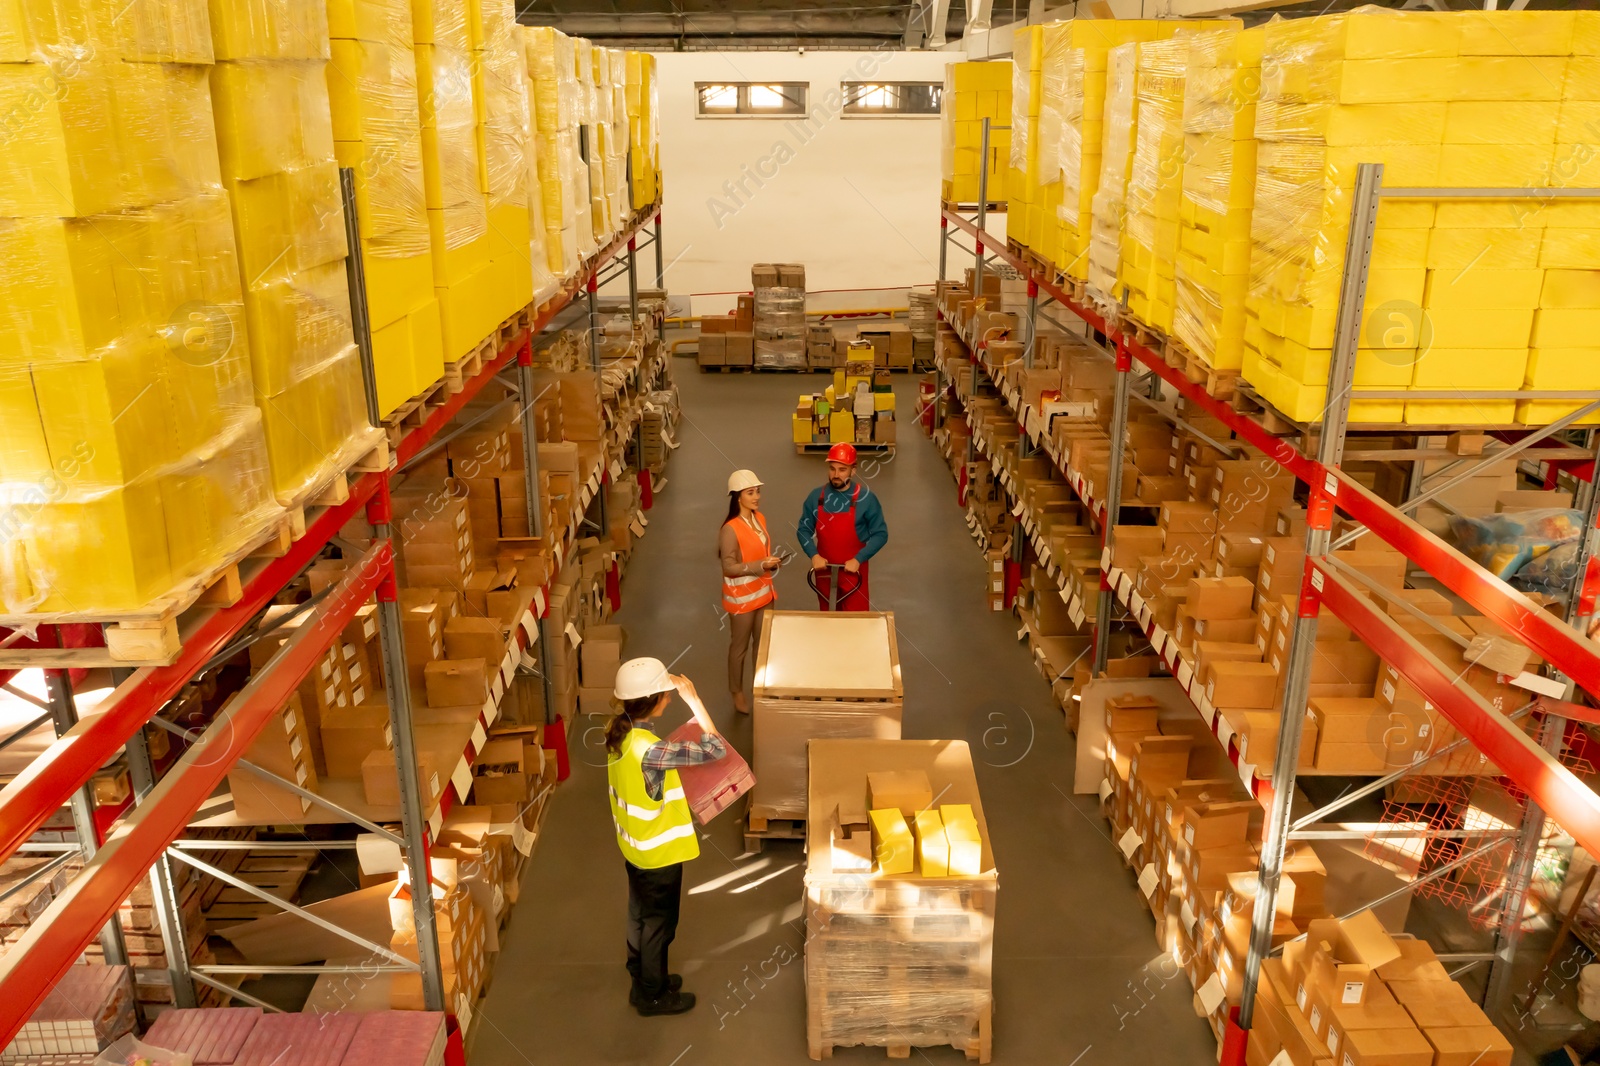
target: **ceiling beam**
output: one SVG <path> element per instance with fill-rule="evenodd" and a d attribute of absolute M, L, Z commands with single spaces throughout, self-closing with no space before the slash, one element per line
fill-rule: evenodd
<path fill-rule="evenodd" d="M 725 11 L 677 15 L 666 13 L 618 14 L 601 12 L 561 13 L 528 10 L 519 19 L 523 24 L 553 26 L 571 35 L 586 37 L 675 38 L 784 35 L 796 37 L 871 38 L 903 39 L 907 27 L 899 13 L 864 13 L 848 19 L 826 9 L 813 11 L 772 14 L 758 11 L 740 12 Z"/>
<path fill-rule="evenodd" d="M 928 38 L 929 46 L 936 48 L 942 47 L 945 43 L 947 38 L 947 28 L 950 10 L 950 0 L 933 0 Z"/>

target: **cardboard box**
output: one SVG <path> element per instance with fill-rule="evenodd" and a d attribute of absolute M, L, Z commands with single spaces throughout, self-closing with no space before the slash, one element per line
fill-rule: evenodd
<path fill-rule="evenodd" d="M 620 625 L 589 625 L 579 649 L 581 662 L 582 679 L 584 687 L 609 689 L 614 687 L 616 674 L 621 662 L 626 641 L 626 632 Z"/>
<path fill-rule="evenodd" d="M 476 658 L 463 660 L 437 660 L 426 665 L 424 675 L 427 703 L 428 707 L 480 707 L 490 696 L 490 668 L 485 660 Z"/>
<path fill-rule="evenodd" d="M 444 627 L 444 640 L 446 655 L 449 660 L 481 659 L 497 668 L 504 658 L 507 650 L 507 638 L 497 617 L 462 616 L 450 620 Z"/>
<path fill-rule="evenodd" d="M 376 806 L 396 806 L 400 804 L 399 782 L 394 753 L 386 748 L 370 751 L 362 762 L 360 774 L 366 803 Z M 424 752 L 418 752 L 419 781 L 423 792 L 422 805 L 426 810 L 440 794 L 441 778 L 430 756 Z"/>
<path fill-rule="evenodd" d="M 1481 1026 L 1442 1028 L 1423 1028 L 1422 1033 L 1434 1054 L 1431 1066 L 1510 1066 L 1513 1056 L 1512 1047 L 1503 1034 L 1491 1024 Z"/>
<path fill-rule="evenodd" d="M 713 316 L 702 316 L 700 323 L 702 338 L 707 335 L 724 336 L 736 329 L 736 323 L 733 317 L 726 315 L 717 315 Z"/>
<path fill-rule="evenodd" d="M 754 334 L 747 331 L 733 331 L 725 334 L 724 355 L 726 366 L 752 366 L 754 362 Z"/>
<path fill-rule="evenodd" d="M 388 750 L 390 746 L 390 725 L 388 708 L 384 705 L 359 705 L 324 718 L 320 724 L 323 756 L 328 776 L 338 778 L 356 778 L 362 776 L 362 764 L 369 754 L 376 750 Z"/>
<path fill-rule="evenodd" d="M 1341 1058 L 1337 1060 L 1338 1066 L 1493 1066 L 1488 1059 L 1471 1059 L 1447 1063 L 1443 1057 L 1435 1060 L 1435 1045 L 1431 1044 L 1424 1033 L 1413 1027 L 1397 1027 L 1386 1029 L 1379 1028 L 1359 1030 L 1349 1033 L 1343 1045 Z M 1510 1064 L 1509 1053 L 1504 1063 Z"/>
<path fill-rule="evenodd" d="M 1189 849 L 1200 850 L 1241 843 L 1246 840 L 1252 815 L 1247 801 L 1192 804 L 1184 807 L 1182 838 Z"/>
<path fill-rule="evenodd" d="M 874 810 L 898 808 L 906 818 L 912 818 L 917 811 L 926 810 L 933 803 L 933 793 L 926 774 L 920 771 L 876 771 L 867 773 L 870 807 Z"/>
<path fill-rule="evenodd" d="M 727 341 L 725 333 L 707 333 L 702 330 L 698 343 L 697 361 L 699 366 L 706 367 L 727 365 Z"/>
<path fill-rule="evenodd" d="M 1277 702 L 1278 673 L 1270 663 L 1257 663 L 1238 661 L 1221 661 L 1212 663 L 1205 679 L 1206 698 L 1216 707 L 1265 710 L 1273 708 Z"/>
<path fill-rule="evenodd" d="M 1242 577 L 1224 577 L 1220 578 L 1195 578 L 1190 582 L 1187 603 L 1189 615 L 1195 619 L 1251 620 L 1253 626 L 1255 588 L 1253 582 Z"/>
<path fill-rule="evenodd" d="M 905 874 L 913 871 L 915 863 L 915 850 L 912 836 L 902 812 L 897 808 L 869 810 L 869 816 L 872 826 L 873 852 L 879 873 L 885 875 Z"/>

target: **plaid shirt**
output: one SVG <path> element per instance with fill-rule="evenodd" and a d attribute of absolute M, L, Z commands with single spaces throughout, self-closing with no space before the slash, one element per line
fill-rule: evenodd
<path fill-rule="evenodd" d="M 646 791 L 653 800 L 661 801 L 664 777 L 667 770 L 716 761 L 726 756 L 728 749 L 723 739 L 716 734 L 702 733 L 699 741 L 662 741 L 650 747 L 642 758 L 642 770 Z"/>

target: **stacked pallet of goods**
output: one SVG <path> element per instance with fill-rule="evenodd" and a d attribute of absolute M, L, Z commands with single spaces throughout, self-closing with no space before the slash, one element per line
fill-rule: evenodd
<path fill-rule="evenodd" d="M 1012 62 L 1002 61 L 953 63 L 946 66 L 941 146 L 942 199 L 946 202 L 971 203 L 978 201 L 981 175 L 988 202 L 1003 203 L 1007 200 L 1006 181 L 1010 157 L 1010 129 L 994 128 L 990 133 L 987 157 L 983 154 L 983 120 L 988 119 L 993 127 L 1009 126 L 1012 116 L 1011 96 Z"/>
<path fill-rule="evenodd" d="M 147 20 L 117 22 L 108 8 L 72 8 L 70 18 L 51 6 L 26 9 L 5 41 L 3 93 L 18 122 L 0 190 L 7 269 L 2 287 L 7 342 L 0 348 L 0 485 L 7 527 L 0 549 L 0 613 L 13 614 L 130 612 L 175 595 L 249 547 L 279 520 L 262 414 L 257 404 L 231 200 L 220 173 L 210 80 L 215 55 L 204 4 L 172 4 Z M 286 483 L 294 463 L 281 455 Z"/>

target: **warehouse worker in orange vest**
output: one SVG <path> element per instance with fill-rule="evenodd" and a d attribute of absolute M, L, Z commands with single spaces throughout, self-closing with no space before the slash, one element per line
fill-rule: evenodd
<path fill-rule="evenodd" d="M 750 705 L 744 690 L 744 666 L 760 630 L 765 607 L 777 599 L 772 577 L 781 566 L 764 518 L 759 509 L 762 483 L 752 471 L 741 469 L 731 474 L 728 484 L 728 513 L 719 533 L 718 552 L 723 576 L 722 593 L 724 610 L 728 616 L 731 638 L 728 661 L 729 685 L 735 709 L 741 713 L 750 713 Z"/>
<path fill-rule="evenodd" d="M 887 542 L 888 532 L 879 500 L 871 490 L 855 479 L 856 449 L 847 442 L 833 445 L 827 454 L 828 484 L 811 492 L 802 508 L 797 531 L 801 548 L 811 559 L 821 610 L 828 610 L 831 581 L 830 565 L 842 565 L 837 593 L 837 609 L 844 611 L 871 611 L 867 563 Z"/>

